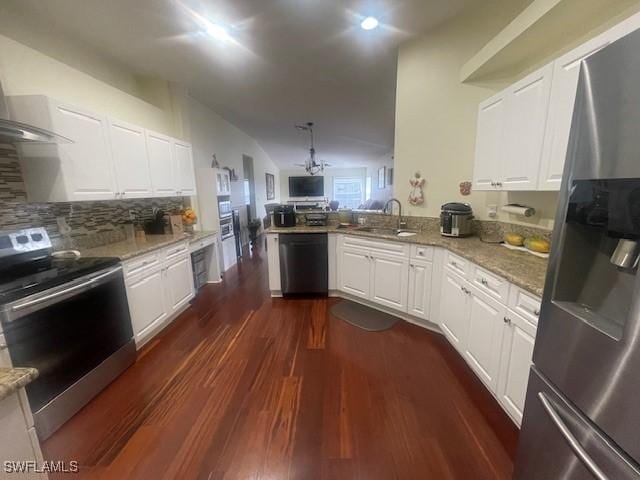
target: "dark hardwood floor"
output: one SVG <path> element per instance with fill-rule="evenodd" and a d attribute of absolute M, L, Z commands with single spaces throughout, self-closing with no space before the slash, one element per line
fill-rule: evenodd
<path fill-rule="evenodd" d="M 81 472 L 72 478 L 111 479 L 227 479 L 510 479 L 517 438 L 517 430 L 443 337 L 402 321 L 388 332 L 368 333 L 332 317 L 329 312 L 336 299 L 273 299 L 268 298 L 266 254 L 256 251 L 226 275 L 223 284 L 206 286 L 186 312 L 142 350 L 136 363 L 91 402 L 43 445 L 46 459 L 79 461 Z"/>

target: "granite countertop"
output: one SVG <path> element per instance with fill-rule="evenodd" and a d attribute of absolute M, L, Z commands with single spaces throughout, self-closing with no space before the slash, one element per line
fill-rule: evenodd
<path fill-rule="evenodd" d="M 34 368 L 0 368 L 0 400 L 2 400 L 20 389 L 24 387 L 38 377 L 38 371 Z"/>
<path fill-rule="evenodd" d="M 146 239 L 142 241 L 135 239 L 127 240 L 87 249 L 80 250 L 83 257 L 116 257 L 125 260 L 168 246 L 172 244 L 186 240 L 191 242 L 195 242 L 218 233 L 215 231 L 197 231 L 193 233 L 186 233 L 178 235 L 166 234 L 168 235 L 146 235 Z"/>
<path fill-rule="evenodd" d="M 478 236 L 460 238 L 442 237 L 438 231 L 431 231 L 422 232 L 410 237 L 401 237 L 376 233 L 359 231 L 354 228 L 339 228 L 335 226 L 315 227 L 302 225 L 294 227 L 285 228 L 271 227 L 266 233 L 340 233 L 393 241 L 441 247 L 445 248 L 455 254 L 467 259 L 493 273 L 537 296 L 541 297 L 543 292 L 547 267 L 547 260 L 522 251 L 510 250 L 499 244 L 483 242 Z"/>

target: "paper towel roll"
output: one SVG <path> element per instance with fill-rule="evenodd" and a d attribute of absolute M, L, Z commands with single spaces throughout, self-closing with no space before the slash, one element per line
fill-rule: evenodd
<path fill-rule="evenodd" d="M 532 216 L 536 214 L 535 208 L 523 205 L 515 204 L 509 204 L 502 207 L 501 210 L 507 213 L 528 217 Z"/>

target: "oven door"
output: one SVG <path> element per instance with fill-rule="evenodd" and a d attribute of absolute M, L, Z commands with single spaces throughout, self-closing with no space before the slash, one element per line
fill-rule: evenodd
<path fill-rule="evenodd" d="M 130 342 L 133 336 L 121 266 L 83 276 L 71 282 L 33 295 L 4 306 L 2 310 L 2 326 L 13 367 L 35 367 L 39 372 L 38 378 L 25 387 L 31 408 L 35 414 L 114 353 Z"/>

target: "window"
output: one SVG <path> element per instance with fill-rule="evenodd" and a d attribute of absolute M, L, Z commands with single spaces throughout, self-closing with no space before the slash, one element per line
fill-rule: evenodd
<path fill-rule="evenodd" d="M 363 202 L 363 195 L 364 185 L 363 178 L 353 177 L 335 177 L 333 184 L 333 200 L 339 201 L 339 208 L 350 208 L 354 209 L 359 207 Z"/>

